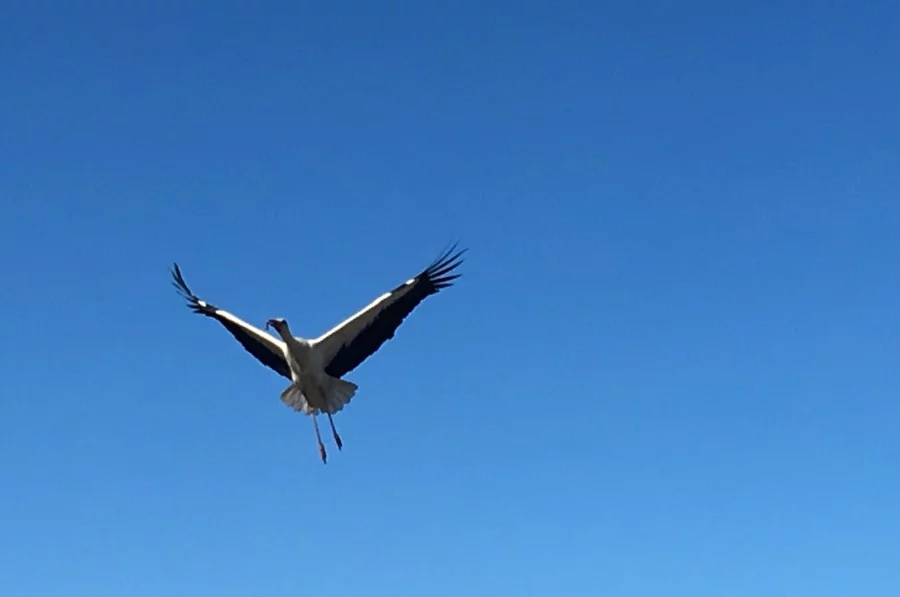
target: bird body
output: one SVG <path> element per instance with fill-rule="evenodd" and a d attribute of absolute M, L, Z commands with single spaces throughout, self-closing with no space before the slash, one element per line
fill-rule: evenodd
<path fill-rule="evenodd" d="M 281 401 L 293 409 L 312 416 L 321 457 L 325 461 L 327 456 L 322 443 L 315 416 L 319 412 L 327 413 L 337 447 L 342 449 L 342 441 L 334 426 L 332 415 L 342 409 L 354 395 L 357 389 L 356 384 L 330 376 L 325 371 L 319 348 L 308 340 L 293 336 L 286 321 L 280 318 L 270 320 L 266 323 L 267 328 L 271 326 L 278 332 L 284 343 L 283 352 L 291 374 L 291 382 L 280 395 Z"/>
<path fill-rule="evenodd" d="M 427 297 L 450 285 L 460 275 L 451 272 L 460 264 L 463 252 L 452 247 L 429 266 L 414 277 L 378 297 L 365 307 L 316 338 L 310 339 L 293 336 L 286 320 L 282 318 L 269 319 L 265 326 L 274 328 L 280 339 L 199 298 L 190 291 L 176 263 L 173 269 L 173 283 L 194 312 L 216 319 L 235 337 L 243 347 L 265 365 L 290 380 L 279 399 L 294 410 L 312 416 L 321 458 L 326 462 L 326 453 L 319 434 L 316 415 L 322 413 L 327 414 L 338 449 L 342 449 L 342 442 L 334 426 L 332 415 L 344 408 L 356 394 L 358 385 L 341 378 L 355 368 L 380 348 L 382 344 L 394 336 L 395 331 L 410 313 Z"/>
<path fill-rule="evenodd" d="M 278 332 L 284 343 L 283 352 L 291 374 L 291 383 L 282 395 L 282 401 L 295 409 L 307 414 L 330 411 L 326 395 L 330 389 L 330 377 L 324 371 L 324 367 L 310 342 L 306 339 L 294 337 L 290 332 L 287 322 L 282 319 L 274 319 L 267 322 L 267 328 L 271 326 Z M 298 396 L 291 401 L 286 400 L 287 393 L 293 386 L 303 396 Z"/>

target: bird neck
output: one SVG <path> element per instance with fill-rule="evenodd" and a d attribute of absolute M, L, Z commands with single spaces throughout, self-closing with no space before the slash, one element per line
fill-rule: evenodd
<path fill-rule="evenodd" d="M 279 332 L 289 351 L 293 356 L 299 359 L 302 367 L 305 367 L 306 357 L 309 354 L 310 350 L 309 344 L 304 340 L 295 338 L 291 333 L 289 329 L 285 328 L 284 330 Z"/>
<path fill-rule="evenodd" d="M 290 341 L 294 339 L 287 324 L 284 325 L 277 327 L 277 331 L 280 337 L 285 341 Z"/>

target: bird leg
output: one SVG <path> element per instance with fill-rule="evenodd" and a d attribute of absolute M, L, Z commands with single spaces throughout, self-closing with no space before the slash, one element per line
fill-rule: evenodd
<path fill-rule="evenodd" d="M 340 451 L 342 448 L 342 443 L 341 439 L 336 430 L 332 417 L 331 412 L 327 413 L 328 418 L 335 441 L 338 448 Z"/>
<path fill-rule="evenodd" d="M 319 452 L 323 463 L 327 463 L 327 457 L 324 445 L 321 439 L 319 429 L 317 423 L 316 416 L 314 413 L 312 416 Z"/>

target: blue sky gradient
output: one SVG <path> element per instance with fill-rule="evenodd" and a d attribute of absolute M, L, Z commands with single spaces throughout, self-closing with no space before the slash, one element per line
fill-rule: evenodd
<path fill-rule="evenodd" d="M 3 272 L 0 425 L 0 594 L 16 597 L 316 595 L 786 597 L 895 596 L 900 593 L 900 435 L 900 302 L 900 8 L 895 2 L 835 3 L 360 3 L 23 3 L 5 8 L 0 28 L 0 266 Z M 379 352 L 350 375 L 360 393 L 335 420 L 346 446 L 321 465 L 311 422 L 278 402 L 286 381 L 256 362 L 215 322 L 190 314 L 169 283 L 167 267 L 177 260 L 196 294 L 261 326 L 269 317 L 287 317 L 297 335 L 317 335 L 420 269 L 456 238 L 470 249 L 457 285 L 426 301 Z"/>

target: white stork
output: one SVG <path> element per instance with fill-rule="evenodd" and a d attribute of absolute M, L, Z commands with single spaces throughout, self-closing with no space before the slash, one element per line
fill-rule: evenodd
<path fill-rule="evenodd" d="M 172 270 L 173 284 L 194 312 L 213 318 L 225 327 L 247 351 L 267 366 L 292 381 L 280 396 L 281 401 L 296 411 L 312 416 L 321 460 L 328 461 L 315 416 L 323 412 L 327 414 L 336 445 L 341 450 L 342 442 L 331 417 L 343 408 L 355 394 L 358 385 L 341 378 L 378 350 L 383 343 L 392 337 L 405 318 L 427 297 L 450 285 L 460 274 L 452 272 L 462 263 L 461 255 L 467 250 L 457 250 L 454 244 L 430 265 L 414 277 L 378 297 L 364 308 L 315 339 L 307 339 L 293 336 L 286 321 L 280 317 L 266 321 L 266 330 L 271 326 L 279 333 L 280 339 L 199 298 L 189 289 L 176 262 Z"/>

